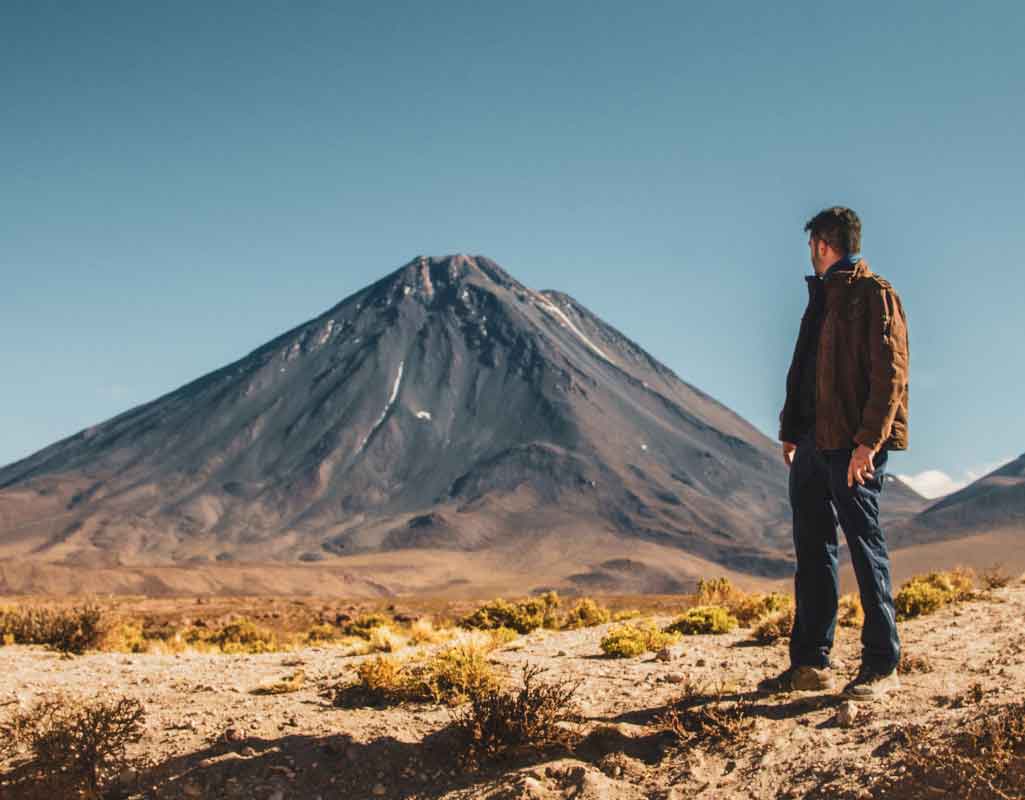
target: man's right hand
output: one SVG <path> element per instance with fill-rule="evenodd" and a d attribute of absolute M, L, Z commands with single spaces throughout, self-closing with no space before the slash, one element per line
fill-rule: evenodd
<path fill-rule="evenodd" d="M 797 447 L 797 445 L 793 443 L 784 441 L 782 444 L 783 456 L 784 462 L 788 468 L 792 465 Z"/>

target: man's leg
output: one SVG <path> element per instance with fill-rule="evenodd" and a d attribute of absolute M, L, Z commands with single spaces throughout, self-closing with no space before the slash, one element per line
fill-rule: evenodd
<path fill-rule="evenodd" d="M 793 534 L 797 565 L 795 577 L 795 620 L 790 643 L 791 666 L 829 667 L 829 656 L 834 640 L 838 600 L 837 559 L 837 519 L 831 504 L 828 465 L 809 436 L 799 443 L 790 472 L 789 491 L 793 517 Z"/>
<path fill-rule="evenodd" d="M 862 635 L 862 665 L 877 675 L 887 675 L 896 668 L 900 657 L 900 645 L 895 620 L 887 545 L 879 523 L 879 502 L 888 454 L 884 448 L 874 459 L 874 476 L 861 485 L 847 486 L 847 473 L 850 451 L 829 453 L 830 483 L 838 517 L 849 547 L 865 617 Z"/>

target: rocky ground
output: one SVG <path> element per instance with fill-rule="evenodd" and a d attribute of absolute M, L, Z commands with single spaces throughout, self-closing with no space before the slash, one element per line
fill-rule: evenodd
<path fill-rule="evenodd" d="M 576 698 L 580 744 L 560 752 L 532 753 L 470 772 L 461 769 L 453 753 L 452 708 L 430 705 L 345 710 L 332 705 L 322 691 L 351 676 L 362 657 L 343 658 L 329 648 L 308 648 L 288 653 L 236 656 L 204 654 L 159 655 L 98 653 L 69 658 L 33 645 L 0 647 L 0 714 L 57 690 L 89 698 L 106 693 L 138 699 L 146 709 L 145 734 L 131 752 L 149 765 L 136 775 L 124 774 L 125 794 L 134 798 L 255 798 L 259 800 L 371 798 L 472 799 L 745 798 L 872 796 L 871 785 L 900 760 L 899 730 L 912 723 L 938 731 L 990 708 L 1020 700 L 1025 679 L 1025 585 L 1016 580 L 1013 585 L 901 625 L 904 648 L 918 666 L 902 676 L 903 690 L 884 704 L 860 706 L 852 720 L 835 693 L 759 697 L 753 690 L 757 680 L 786 666 L 786 645 L 752 646 L 745 630 L 724 636 L 690 636 L 659 659 L 650 654 L 632 659 L 607 659 L 598 644 L 608 626 L 561 632 L 538 631 L 495 653 L 492 658 L 514 678 L 525 664 L 541 665 L 547 679 L 582 679 Z M 665 727 L 664 717 L 688 683 L 723 689 L 726 708 L 740 703 L 748 728 L 727 740 L 683 743 Z M 842 660 L 841 683 L 857 671 L 858 632 L 840 628 L 836 655 Z M 305 671 L 306 684 L 294 694 L 263 695 L 252 692 L 299 670 Z"/>

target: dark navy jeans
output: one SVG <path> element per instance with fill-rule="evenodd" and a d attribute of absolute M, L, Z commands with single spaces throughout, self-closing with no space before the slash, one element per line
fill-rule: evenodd
<path fill-rule="evenodd" d="M 847 471 L 852 450 L 817 451 L 812 436 L 806 436 L 799 442 L 790 471 L 789 487 L 797 565 L 795 579 L 796 613 L 790 641 L 791 665 L 829 667 L 838 611 L 838 523 L 846 537 L 865 615 L 862 637 L 862 663 L 875 671 L 886 673 L 898 666 L 900 646 L 895 620 L 887 546 L 879 522 L 879 501 L 888 454 L 884 447 L 874 458 L 874 476 L 862 485 L 847 486 Z"/>

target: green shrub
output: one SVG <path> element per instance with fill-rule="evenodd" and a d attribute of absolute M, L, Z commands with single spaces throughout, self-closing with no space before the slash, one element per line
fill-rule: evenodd
<path fill-rule="evenodd" d="M 217 647 L 225 653 L 234 654 L 246 653 L 250 654 L 272 652 L 279 649 L 277 639 L 274 633 L 262 627 L 247 619 L 241 620 L 227 624 L 206 638 L 206 642 Z"/>
<path fill-rule="evenodd" d="M 602 652 L 611 657 L 630 658 L 638 656 L 646 652 L 659 650 L 677 640 L 677 636 L 660 630 L 650 623 L 634 625 L 619 625 L 611 629 L 601 641 L 600 645 Z"/>
<path fill-rule="evenodd" d="M 499 598 L 484 605 L 460 621 L 459 625 L 465 628 L 486 630 L 501 628 L 509 628 L 521 634 L 525 634 L 542 627 L 552 628 L 556 627 L 556 610 L 561 602 L 556 592 L 547 592 L 537 597 L 514 603 Z"/>
<path fill-rule="evenodd" d="M 609 609 L 599 604 L 591 598 L 581 598 L 567 613 L 562 622 L 561 628 L 572 629 L 597 626 L 609 622 L 611 615 Z"/>
<path fill-rule="evenodd" d="M 737 627 L 738 623 L 737 619 L 721 606 L 707 605 L 690 609 L 665 629 L 667 633 L 677 633 L 685 635 L 712 634 L 725 634 Z"/>
<path fill-rule="evenodd" d="M 781 639 L 789 637 L 793 626 L 795 613 L 792 607 L 766 616 L 756 625 L 752 634 L 752 639 L 763 644 L 771 644 Z"/>
<path fill-rule="evenodd" d="M 392 624 L 393 620 L 385 615 L 377 613 L 359 615 L 356 619 L 345 622 L 341 627 L 341 634 L 348 636 L 357 636 L 370 640 L 373 629 L 383 626 Z"/>
<path fill-rule="evenodd" d="M 973 596 L 973 583 L 971 574 L 964 570 L 953 570 L 948 572 L 936 572 L 914 577 L 904 584 L 895 597 L 895 605 L 898 619 L 907 619 L 934 612 L 945 605 L 969 599 Z"/>

